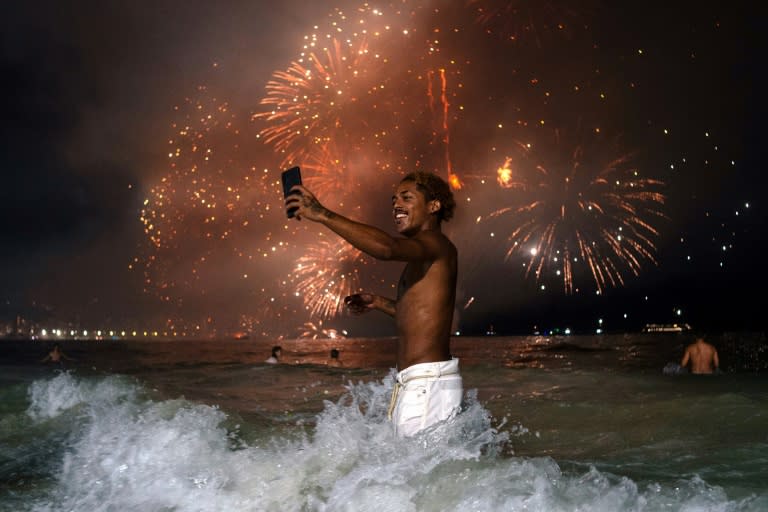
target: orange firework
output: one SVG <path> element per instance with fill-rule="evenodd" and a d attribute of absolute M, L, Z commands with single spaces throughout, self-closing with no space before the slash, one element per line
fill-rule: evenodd
<path fill-rule="evenodd" d="M 491 213 L 486 219 L 504 220 L 498 226 L 508 230 L 506 258 L 522 257 L 526 262 L 526 276 L 534 275 L 538 281 L 551 272 L 562 278 L 566 293 L 573 293 L 576 268 L 582 264 L 587 266 L 599 293 L 609 286 L 623 285 L 625 271 L 638 276 L 644 261 L 656 264 L 654 239 L 659 235 L 652 220 L 666 217 L 660 210 L 666 198 L 659 190 L 664 184 L 654 179 L 641 177 L 640 173 L 631 163 L 631 155 L 610 156 L 600 145 L 581 144 L 559 160 L 551 156 L 559 151 L 560 131 L 554 130 L 555 144 L 543 146 L 539 149 L 532 144 L 515 141 L 513 153 L 497 171 L 497 180 L 504 195 L 501 200 L 510 204 Z"/>
<path fill-rule="evenodd" d="M 255 116 L 265 118 L 270 124 L 260 132 L 265 142 L 273 145 L 276 151 L 285 154 L 283 164 L 293 161 L 302 161 L 312 150 L 312 146 L 324 146 L 340 137 L 350 137 L 359 142 L 365 122 L 361 107 L 369 95 L 375 95 L 385 80 L 377 78 L 378 56 L 369 54 L 367 40 L 361 41 L 353 47 L 334 38 L 328 47 L 319 54 L 310 52 L 308 65 L 292 62 L 287 71 L 277 71 L 266 85 L 267 95 L 260 103 L 273 109 Z"/>
<path fill-rule="evenodd" d="M 296 294 L 303 297 L 305 308 L 314 316 L 329 318 L 339 314 L 343 307 L 343 298 L 360 290 L 359 268 L 364 262 L 362 253 L 344 241 L 336 239 L 332 241 L 323 240 L 309 247 L 304 255 L 298 259 L 293 273 L 296 290 Z"/>
<path fill-rule="evenodd" d="M 427 94 L 430 101 L 430 107 L 433 119 L 439 120 L 439 126 L 432 129 L 435 137 L 439 137 L 444 153 L 444 160 L 447 176 L 447 180 L 452 189 L 457 190 L 461 189 L 463 185 L 458 176 L 453 172 L 452 161 L 450 155 L 450 135 L 449 120 L 450 104 L 447 92 L 447 79 L 445 69 L 440 69 L 438 73 L 440 84 L 439 115 L 436 111 L 436 96 L 433 92 L 433 83 L 435 80 L 435 72 L 431 70 L 427 72 L 428 80 L 428 85 Z"/>
<path fill-rule="evenodd" d="M 317 148 L 303 160 L 301 167 L 303 171 L 303 180 L 308 187 L 320 197 L 332 201 L 342 201 L 360 187 L 360 176 L 353 174 L 340 156 L 342 152 L 336 145 L 335 141 L 329 141 L 326 145 Z"/>
<path fill-rule="evenodd" d="M 320 186 L 318 193 L 331 192 L 333 200 L 341 200 L 351 195 L 359 195 L 359 187 L 366 175 L 399 170 L 404 166 L 402 144 L 398 139 L 402 107 L 397 89 L 399 85 L 387 71 L 387 58 L 369 49 L 367 36 L 351 44 L 333 38 L 328 47 L 307 57 L 308 66 L 294 61 L 286 72 L 277 71 L 267 85 L 267 94 L 261 103 L 271 111 L 258 114 L 254 118 L 264 120 L 267 126 L 260 131 L 260 137 L 278 153 L 283 167 L 297 163 L 306 169 L 307 184 Z"/>

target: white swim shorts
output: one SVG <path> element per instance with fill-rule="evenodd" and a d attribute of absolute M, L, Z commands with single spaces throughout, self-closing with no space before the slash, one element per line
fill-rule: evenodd
<path fill-rule="evenodd" d="M 448 419 L 457 413 L 461 405 L 463 390 L 462 379 L 459 373 L 458 359 L 454 358 L 448 361 L 415 364 L 397 373 L 388 415 L 393 423 L 396 434 L 402 436 L 410 436 L 438 422 Z"/>

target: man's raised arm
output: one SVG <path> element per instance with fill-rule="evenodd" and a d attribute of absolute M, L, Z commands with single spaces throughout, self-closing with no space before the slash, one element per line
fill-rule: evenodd
<path fill-rule="evenodd" d="M 310 191 L 301 185 L 296 185 L 291 190 L 301 193 L 289 195 L 286 201 L 286 208 L 296 208 L 295 216 L 298 220 L 305 219 L 320 223 L 326 226 L 358 249 L 375 258 L 382 260 L 413 261 L 420 261 L 434 259 L 437 254 L 436 250 L 431 248 L 420 239 L 395 238 L 378 228 L 352 220 L 336 213 L 324 207 Z"/>

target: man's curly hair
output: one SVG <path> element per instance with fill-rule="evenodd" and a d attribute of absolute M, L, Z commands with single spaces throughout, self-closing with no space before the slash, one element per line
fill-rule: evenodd
<path fill-rule="evenodd" d="M 453 194 L 447 182 L 440 177 L 433 173 L 429 172 L 416 171 L 408 174 L 400 182 L 410 181 L 415 183 L 420 191 L 424 194 L 427 201 L 438 200 L 441 206 L 440 210 L 436 213 L 439 221 L 448 221 L 453 217 L 456 204 Z"/>

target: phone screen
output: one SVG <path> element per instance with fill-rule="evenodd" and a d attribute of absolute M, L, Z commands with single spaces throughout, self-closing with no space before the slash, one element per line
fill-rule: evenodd
<path fill-rule="evenodd" d="M 300 167 L 296 166 L 282 172 L 281 176 L 284 194 L 285 199 L 291 194 L 290 190 L 293 186 L 302 184 L 301 183 Z M 289 208 L 286 215 L 290 218 L 294 217 L 296 208 Z"/>

